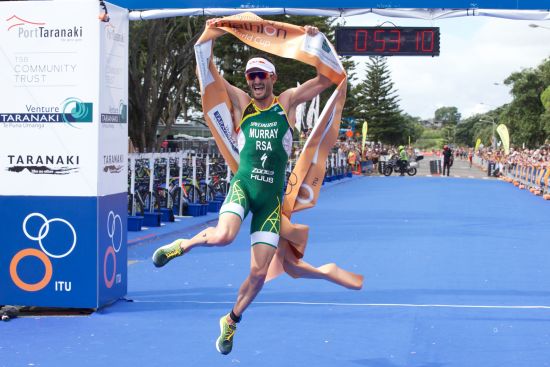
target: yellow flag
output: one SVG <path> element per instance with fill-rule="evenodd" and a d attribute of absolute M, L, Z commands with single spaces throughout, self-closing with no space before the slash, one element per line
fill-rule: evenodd
<path fill-rule="evenodd" d="M 477 151 L 481 143 L 481 139 L 479 138 L 478 138 L 475 145 L 474 152 L 478 152 Z"/>
<path fill-rule="evenodd" d="M 509 137 L 509 133 L 507 127 L 503 124 L 499 124 L 496 129 L 501 139 L 504 148 L 505 154 L 509 154 L 509 146 L 510 142 Z"/>
<path fill-rule="evenodd" d="M 368 125 L 367 121 L 365 121 L 362 128 L 362 151 L 363 153 L 365 149 L 366 139 L 368 129 Z"/>

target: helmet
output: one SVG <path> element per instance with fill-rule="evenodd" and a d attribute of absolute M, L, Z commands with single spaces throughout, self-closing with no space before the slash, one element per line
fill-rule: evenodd
<path fill-rule="evenodd" d="M 399 151 L 400 149 L 400 151 L 404 149 L 404 146 L 400 145 L 398 148 Z"/>

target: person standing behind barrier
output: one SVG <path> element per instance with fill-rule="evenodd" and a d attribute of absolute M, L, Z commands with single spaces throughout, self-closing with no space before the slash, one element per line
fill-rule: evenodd
<path fill-rule="evenodd" d="M 348 163 L 350 171 L 355 171 L 357 160 L 357 155 L 354 148 L 352 147 L 351 146 L 348 155 Z"/>
<path fill-rule="evenodd" d="M 223 355 L 231 352 L 233 345 L 233 338 L 242 315 L 263 287 L 269 266 L 278 246 L 280 230 L 282 199 L 285 172 L 292 144 L 292 131 L 295 124 L 296 108 L 299 104 L 312 99 L 333 84 L 322 73 L 295 88 L 288 89 L 276 97 L 273 92 L 273 87 L 278 77 L 274 65 L 268 60 L 262 57 L 256 57 L 248 60 L 244 74 L 249 90 L 249 94 L 223 80 L 234 110 L 233 115 L 242 116 L 239 126 L 232 127 L 238 135 L 240 163 L 238 170 L 232 180 L 229 192 L 221 208 L 217 226 L 207 228 L 190 239 L 180 239 L 157 249 L 153 255 L 153 262 L 156 267 L 164 266 L 171 260 L 187 253 L 197 246 L 211 247 L 228 245 L 235 239 L 249 210 L 253 213 L 250 231 L 251 243 L 251 262 L 249 274 L 239 289 L 237 298 L 230 312 L 219 319 L 220 335 L 216 342 L 216 349 Z M 310 36 L 314 36 L 320 32 L 315 26 L 304 26 L 306 33 Z M 219 19 L 210 19 L 205 26 L 209 27 Z M 222 270 L 218 276 L 224 276 Z"/>
<path fill-rule="evenodd" d="M 453 162 L 453 154 L 452 150 L 446 145 L 444 146 L 443 155 L 443 170 L 442 175 L 445 176 L 445 175 L 449 176 L 450 174 L 450 167 L 452 166 Z"/>
<path fill-rule="evenodd" d="M 408 163 L 408 155 L 405 148 L 402 145 L 398 147 L 399 153 L 399 158 L 397 162 L 400 172 L 400 176 L 404 176 L 405 170 L 406 172 L 406 167 Z"/>

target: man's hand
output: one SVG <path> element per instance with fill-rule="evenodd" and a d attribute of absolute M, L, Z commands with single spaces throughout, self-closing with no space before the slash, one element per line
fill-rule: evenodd
<path fill-rule="evenodd" d="M 305 28 L 306 34 L 310 36 L 314 36 L 318 34 L 320 32 L 318 28 L 314 26 L 307 25 L 303 27 Z"/>
<path fill-rule="evenodd" d="M 205 27 L 207 29 L 213 27 L 213 24 L 223 19 L 218 17 L 219 18 L 214 18 L 206 20 Z M 215 33 L 212 39 L 214 40 L 218 38 L 226 33 L 224 30 L 220 29 L 214 29 Z"/>
<path fill-rule="evenodd" d="M 207 28 L 211 26 L 214 23 L 222 19 L 223 18 L 214 18 L 206 20 L 206 26 Z"/>

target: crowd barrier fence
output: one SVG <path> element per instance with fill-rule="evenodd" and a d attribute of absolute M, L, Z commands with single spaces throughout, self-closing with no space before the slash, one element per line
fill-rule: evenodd
<path fill-rule="evenodd" d="M 132 231 L 139 231 L 144 226 L 151 227 L 160 226 L 162 222 L 170 222 L 175 220 L 174 216 L 198 216 L 219 211 L 227 193 L 232 175 L 229 167 L 220 155 L 215 153 L 211 154 L 197 153 L 193 151 L 181 151 L 165 153 L 130 153 L 128 159 L 128 228 Z M 326 160 L 326 172 L 325 181 L 328 182 L 352 175 L 344 157 L 336 153 L 331 153 Z M 296 162 L 294 158 L 288 161 L 287 171 L 287 180 Z"/>
<path fill-rule="evenodd" d="M 504 181 L 512 184 L 520 189 L 529 191 L 535 195 L 543 197 L 546 200 L 550 200 L 550 190 L 549 186 L 550 168 L 544 166 L 539 164 L 532 164 L 504 163 L 485 160 L 479 157 L 475 157 L 473 161 L 480 165 L 487 170 L 489 176 L 493 176 L 498 177 Z"/>

